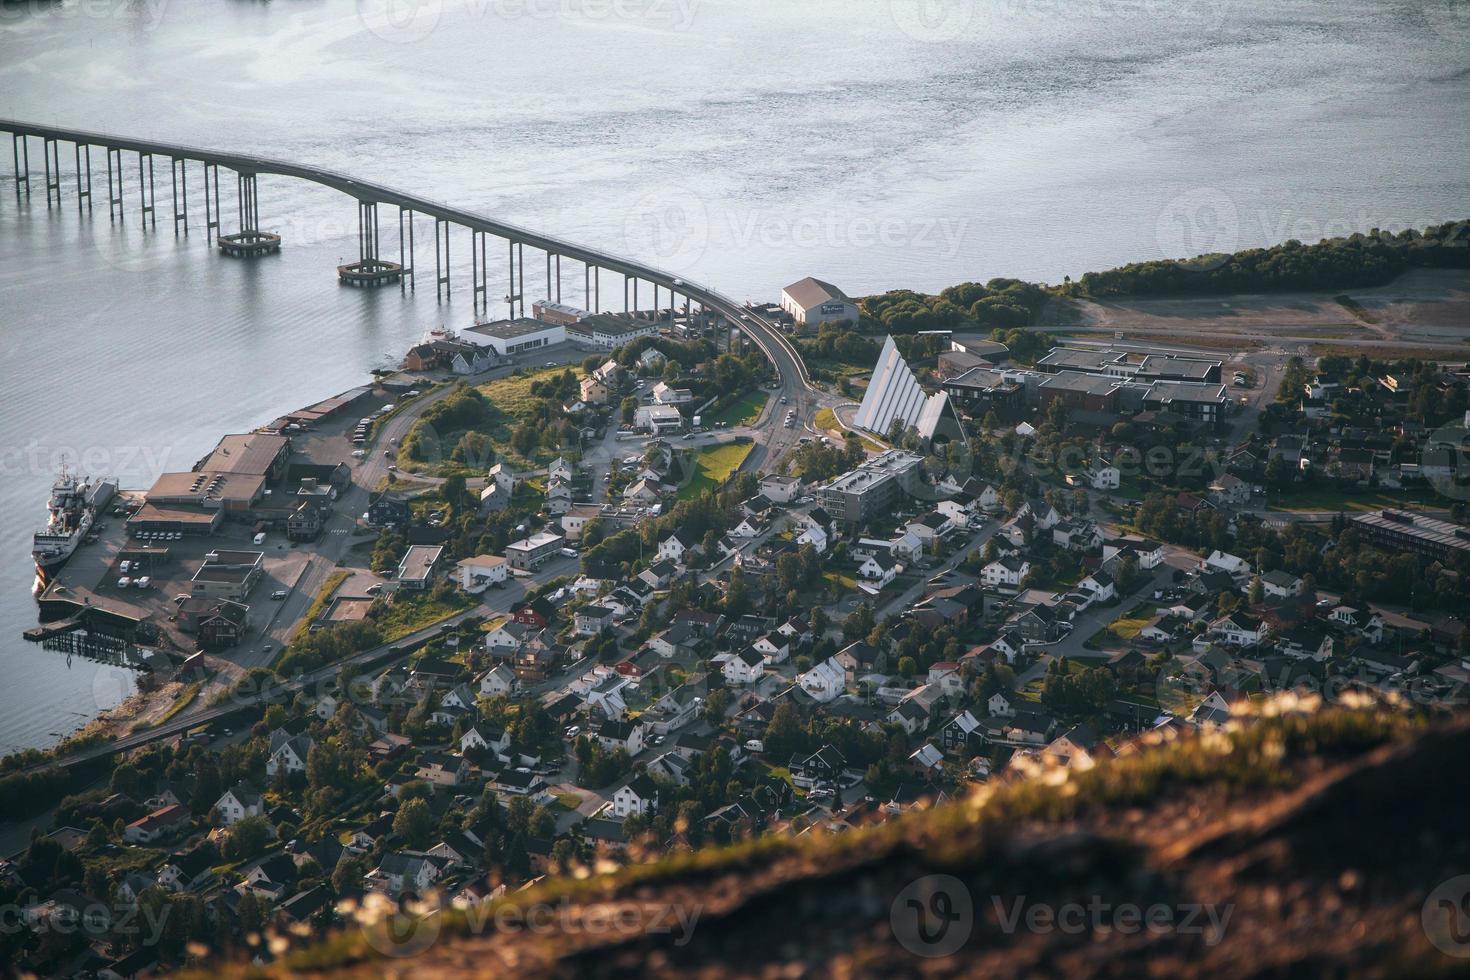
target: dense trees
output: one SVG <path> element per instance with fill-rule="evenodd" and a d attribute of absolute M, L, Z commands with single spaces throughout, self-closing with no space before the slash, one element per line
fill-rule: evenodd
<path fill-rule="evenodd" d="M 1374 232 L 1327 240 L 1309 246 L 1294 240 L 1269 248 L 1250 249 L 1197 262 L 1165 260 L 1134 263 L 1110 270 L 1082 275 L 1080 282 L 1081 291 L 1093 297 L 1171 295 L 1209 295 L 1226 293 L 1341 289 L 1383 285 L 1411 267 L 1470 267 L 1470 222 L 1464 221 L 1395 234 Z"/>

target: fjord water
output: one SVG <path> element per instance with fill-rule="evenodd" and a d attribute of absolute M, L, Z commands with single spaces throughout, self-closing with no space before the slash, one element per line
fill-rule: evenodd
<path fill-rule="evenodd" d="M 1052 280 L 1127 261 L 1464 217 L 1470 203 L 1463 159 L 1470 128 L 1470 21 L 1461 2 L 1372 0 L 1086 0 L 324 0 L 266 3 L 231 0 L 70 0 L 0 5 L 0 116 L 238 150 L 333 167 L 649 261 L 742 297 L 772 298 L 783 283 L 815 273 L 855 293 L 1009 275 Z M 138 225 L 136 161 L 130 158 L 124 220 L 108 221 L 101 152 L 93 155 L 97 207 L 78 215 L 67 147 L 62 205 L 48 208 L 39 184 L 18 204 L 6 146 L 0 145 L 0 324 L 5 370 L 0 412 L 0 751 L 47 744 L 126 692 L 126 679 L 24 643 L 19 634 L 35 620 L 28 549 L 59 456 L 140 487 L 165 468 L 188 468 L 218 437 L 355 384 L 433 325 L 469 323 L 467 239 L 452 245 L 456 295 L 439 306 L 432 290 L 360 292 L 337 286 L 332 267 L 356 250 L 353 205 L 329 191 L 266 176 L 259 181 L 263 224 L 284 234 L 282 254 L 251 263 L 213 255 L 202 232 L 200 171 L 190 172 L 191 235 L 173 235 L 167 160 L 156 160 L 157 228 Z M 528 254 L 527 295 L 543 292 L 544 265 Z M 396 214 L 383 212 L 384 253 L 396 252 Z M 565 298 L 580 303 L 581 271 L 565 267 Z M 429 227 L 419 227 L 419 264 L 433 255 Z M 225 184 L 225 222 L 234 219 L 234 188 Z"/>

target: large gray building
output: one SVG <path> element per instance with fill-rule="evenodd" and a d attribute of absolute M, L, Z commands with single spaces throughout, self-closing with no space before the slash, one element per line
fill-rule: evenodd
<path fill-rule="evenodd" d="M 923 459 L 916 454 L 900 450 L 889 450 L 819 487 L 816 492 L 817 501 L 835 520 L 851 530 L 867 525 L 881 515 L 891 512 L 900 501 L 913 494 L 919 483 L 919 467 Z"/>

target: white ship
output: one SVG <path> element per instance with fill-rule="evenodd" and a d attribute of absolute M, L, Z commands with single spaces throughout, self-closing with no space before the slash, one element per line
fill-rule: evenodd
<path fill-rule="evenodd" d="M 93 503 L 90 499 L 92 487 L 85 478 L 79 480 L 71 475 L 64 467 L 53 485 L 48 506 L 48 520 L 44 529 L 33 535 L 33 558 L 40 569 L 45 570 L 57 567 L 66 561 L 88 534 L 95 517 Z"/>

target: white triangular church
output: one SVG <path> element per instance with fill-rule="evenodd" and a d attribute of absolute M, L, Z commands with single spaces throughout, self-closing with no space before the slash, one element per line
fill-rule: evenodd
<path fill-rule="evenodd" d="M 886 438 L 895 419 L 901 419 L 905 428 L 914 428 L 922 440 L 932 439 L 948 404 L 947 394 L 943 392 L 927 395 L 900 354 L 892 337 L 887 336 L 871 380 L 854 420 L 856 427 Z"/>

